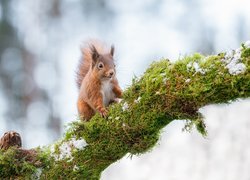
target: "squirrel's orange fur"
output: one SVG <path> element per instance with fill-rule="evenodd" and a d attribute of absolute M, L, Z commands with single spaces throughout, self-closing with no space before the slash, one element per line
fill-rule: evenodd
<path fill-rule="evenodd" d="M 99 112 L 103 117 L 107 117 L 107 111 L 106 107 L 111 103 L 115 101 L 122 96 L 122 91 L 118 83 L 116 76 L 115 66 L 113 57 L 114 53 L 114 47 L 112 46 L 108 51 L 103 47 L 101 43 L 95 42 L 91 42 L 82 48 L 82 57 L 79 64 L 77 72 L 77 83 L 79 90 L 78 103 L 77 101 L 78 112 L 81 118 L 82 119 L 87 121 L 91 119 L 95 112 Z"/>

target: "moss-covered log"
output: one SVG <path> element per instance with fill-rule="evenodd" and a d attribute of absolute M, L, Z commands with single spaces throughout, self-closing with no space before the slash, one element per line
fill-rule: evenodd
<path fill-rule="evenodd" d="M 99 179 L 102 171 L 110 165 L 120 159 L 128 153 L 135 155 L 146 152 L 152 148 L 158 140 L 161 129 L 176 119 L 185 120 L 186 124 L 185 129 L 190 129 L 194 124 L 201 135 L 206 135 L 205 125 L 198 109 L 209 104 L 228 103 L 240 98 L 246 98 L 250 96 L 250 44 L 248 41 L 237 50 L 206 57 L 199 54 L 195 54 L 191 56 L 185 57 L 173 63 L 165 59 L 152 63 L 142 77 L 133 79 L 132 85 L 124 92 L 123 100 L 119 104 L 114 104 L 109 107 L 109 115 L 107 119 L 103 119 L 99 115 L 95 115 L 90 122 L 75 121 L 70 124 L 69 128 L 62 139 L 47 147 L 40 147 L 33 150 L 32 158 L 27 158 L 27 153 L 22 153 L 23 150 L 14 147 L 7 150 L 1 150 L 0 155 L 0 178 L 17 178 L 21 179 L 28 178 L 53 179 Z"/>

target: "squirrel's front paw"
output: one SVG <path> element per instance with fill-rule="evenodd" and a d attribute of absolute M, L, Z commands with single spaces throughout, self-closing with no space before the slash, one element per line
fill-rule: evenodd
<path fill-rule="evenodd" d="M 100 115 L 104 118 L 106 118 L 108 113 L 107 109 L 103 107 L 104 108 L 100 108 L 99 111 Z"/>

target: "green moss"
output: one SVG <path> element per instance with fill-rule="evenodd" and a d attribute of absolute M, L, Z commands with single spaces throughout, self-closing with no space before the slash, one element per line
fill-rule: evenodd
<path fill-rule="evenodd" d="M 43 168 L 49 164 L 50 163 L 49 158 L 49 157 L 46 150 L 44 149 L 42 150 L 38 147 L 36 150 L 36 154 L 35 156 L 31 155 L 30 156 L 26 155 L 22 155 L 28 153 L 25 151 L 23 151 L 14 147 L 10 148 L 6 151 L 0 151 L 0 176 L 1 178 L 5 178 L 7 179 L 11 177 L 13 178 L 24 179 L 29 179 L 35 175 L 37 171 L 37 168 Z"/>
<path fill-rule="evenodd" d="M 42 171 L 40 179 L 99 179 L 102 171 L 110 165 L 120 159 L 128 153 L 136 155 L 150 151 L 158 141 L 161 129 L 177 118 L 187 121 L 184 129 L 191 130 L 193 126 L 203 135 L 206 136 L 206 127 L 202 117 L 198 110 L 202 107 L 210 104 L 221 103 L 227 103 L 239 98 L 246 98 L 250 96 L 250 57 L 249 48 L 243 47 L 241 58 L 246 67 L 245 72 L 235 75 L 231 75 L 226 67 L 224 59 L 225 53 L 206 57 L 199 54 L 185 57 L 174 63 L 164 59 L 152 63 L 142 77 L 133 79 L 131 86 L 124 91 L 122 103 L 110 105 L 109 110 L 109 115 L 107 119 L 101 118 L 98 114 L 93 117 L 90 122 L 75 121 L 68 125 L 68 129 L 63 138 L 53 145 L 54 151 L 52 152 L 50 148 L 44 148 L 38 152 Z M 15 150 L 11 149 L 0 153 L 0 173 L 1 177 L 19 177 L 20 179 L 33 176 L 37 170 L 37 166 L 24 160 L 15 158 Z M 60 149 L 65 143 L 69 142 L 72 138 L 79 139 L 84 138 L 88 145 L 83 149 L 71 148 L 71 156 L 67 158 L 58 158 L 61 153 Z"/>
<path fill-rule="evenodd" d="M 242 46 L 242 52 L 241 56 L 242 58 L 246 58 L 250 57 L 250 48 L 247 48 L 243 43 Z"/>

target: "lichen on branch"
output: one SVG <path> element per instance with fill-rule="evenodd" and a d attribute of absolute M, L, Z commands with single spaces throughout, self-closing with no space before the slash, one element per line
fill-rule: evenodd
<path fill-rule="evenodd" d="M 103 170 L 113 163 L 120 159 L 128 153 L 136 155 L 149 151 L 158 141 L 161 129 L 174 120 L 186 120 L 185 130 L 190 130 L 194 125 L 200 133 L 205 136 L 206 132 L 205 124 L 202 116 L 199 112 L 200 108 L 210 104 L 227 103 L 231 102 L 239 98 L 248 98 L 250 95 L 250 43 L 247 42 L 238 49 L 225 53 L 221 53 L 217 55 L 207 56 L 196 54 L 182 58 L 173 63 L 166 59 L 154 62 L 150 66 L 141 77 L 133 79 L 131 86 L 124 91 L 123 99 L 120 103 L 109 106 L 109 115 L 107 119 L 104 119 L 97 114 L 89 122 L 75 121 L 71 123 L 63 138 L 48 147 L 35 148 L 34 161 L 28 161 L 25 157 L 20 157 L 20 149 L 12 147 L 6 151 L 1 150 L 0 155 L 0 177 L 7 178 L 18 178 L 23 179 L 33 177 L 43 179 L 54 179 L 58 178 L 79 179 L 99 179 Z"/>

